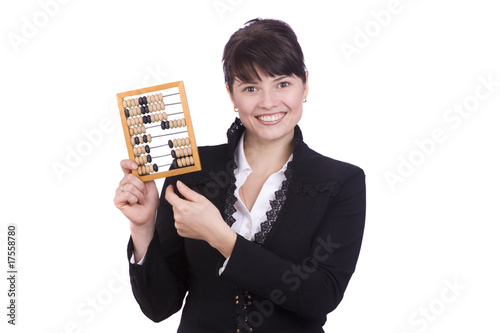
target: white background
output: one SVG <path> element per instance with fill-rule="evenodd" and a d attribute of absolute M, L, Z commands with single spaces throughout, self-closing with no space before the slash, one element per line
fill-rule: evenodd
<path fill-rule="evenodd" d="M 6 275 L 6 232 L 8 222 L 18 224 L 18 270 L 17 327 L 7 325 L 7 280 L 0 282 L 1 330 L 28 332 L 174 332 L 179 322 L 178 314 L 157 325 L 143 316 L 130 291 L 125 250 L 128 239 L 128 223 L 111 202 L 121 174 L 118 162 L 127 156 L 116 103 L 116 93 L 161 83 L 184 80 L 198 145 L 218 144 L 225 141 L 225 132 L 235 116 L 224 86 L 220 60 L 224 46 L 230 35 L 248 20 L 257 17 L 282 19 L 292 25 L 302 45 L 310 75 L 310 92 L 300 124 L 307 143 L 320 153 L 361 166 L 367 175 L 368 203 L 365 237 L 358 265 L 341 305 L 328 316 L 325 332 L 499 332 L 499 268 L 499 158 L 500 54 L 498 9 L 491 0 L 455 1 L 401 0 L 392 8 L 390 0 L 364 1 L 252 1 L 248 0 L 194 1 L 4 1 L 0 7 L 1 37 L 0 87 L 3 137 L 0 238 L 2 276 Z M 467 100 L 473 109 L 465 118 L 446 112 Z M 434 130 L 442 131 L 442 142 L 428 144 Z M 386 177 L 388 172 L 402 177 L 391 187 Z M 488 92 L 479 77 L 496 82 Z M 341 49 L 348 44 L 358 52 L 347 55 Z M 415 166 L 402 166 L 402 160 L 412 160 Z M 381 15 L 389 7 L 394 10 L 390 17 Z M 475 99 L 476 88 L 482 93 L 482 100 Z M 428 142 L 422 149 L 415 142 Z"/>

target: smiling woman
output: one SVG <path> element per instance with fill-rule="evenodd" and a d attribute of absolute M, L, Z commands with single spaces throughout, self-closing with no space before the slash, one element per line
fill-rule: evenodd
<path fill-rule="evenodd" d="M 130 172 L 138 166 L 128 159 L 120 163 L 125 174 L 116 191 L 115 204 L 130 221 L 131 239 L 128 247 L 131 281 L 134 295 L 144 313 L 154 321 L 164 320 L 180 309 L 187 294 L 178 332 L 309 332 L 322 332 L 326 317 L 340 302 L 356 265 L 363 236 L 365 213 L 365 183 L 363 170 L 356 166 L 320 155 L 305 144 L 298 124 L 309 89 L 308 78 L 301 48 L 292 29 L 283 21 L 255 19 L 249 22 L 231 36 L 223 52 L 223 65 L 227 92 L 239 116 L 228 129 L 228 144 L 198 148 L 203 171 L 166 178 L 160 200 L 153 181 L 143 183 Z"/>

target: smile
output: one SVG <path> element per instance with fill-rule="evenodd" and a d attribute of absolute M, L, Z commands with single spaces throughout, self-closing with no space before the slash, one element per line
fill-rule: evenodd
<path fill-rule="evenodd" d="M 287 113 L 281 112 L 283 113 L 278 113 L 270 115 L 257 116 L 256 118 L 262 122 L 267 123 L 273 123 L 278 121 L 282 119 L 286 114 Z"/>

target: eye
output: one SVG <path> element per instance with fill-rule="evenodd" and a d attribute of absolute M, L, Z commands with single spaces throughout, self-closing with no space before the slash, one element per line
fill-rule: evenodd
<path fill-rule="evenodd" d="M 281 82 L 278 84 L 278 88 L 285 88 L 289 86 L 290 84 L 291 83 L 284 81 L 286 82 Z"/>
<path fill-rule="evenodd" d="M 256 90 L 256 88 L 252 86 L 249 86 L 243 89 L 245 90 L 243 91 L 248 92 L 255 92 Z"/>

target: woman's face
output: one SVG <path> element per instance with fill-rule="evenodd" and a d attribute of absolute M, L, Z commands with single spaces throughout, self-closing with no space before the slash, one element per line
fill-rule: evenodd
<path fill-rule="evenodd" d="M 261 81 L 251 82 L 245 82 L 235 79 L 233 83 L 233 92 L 230 96 L 233 103 L 238 110 L 239 116 L 241 121 L 247 130 L 246 138 L 256 139 L 261 143 L 266 143 L 283 140 L 286 142 L 293 138 L 293 131 L 295 126 L 302 116 L 302 109 L 303 99 L 307 97 L 308 89 L 308 81 L 304 84 L 300 78 L 295 75 L 291 76 L 280 76 L 272 77 L 266 76 L 262 71 L 257 70 Z"/>

